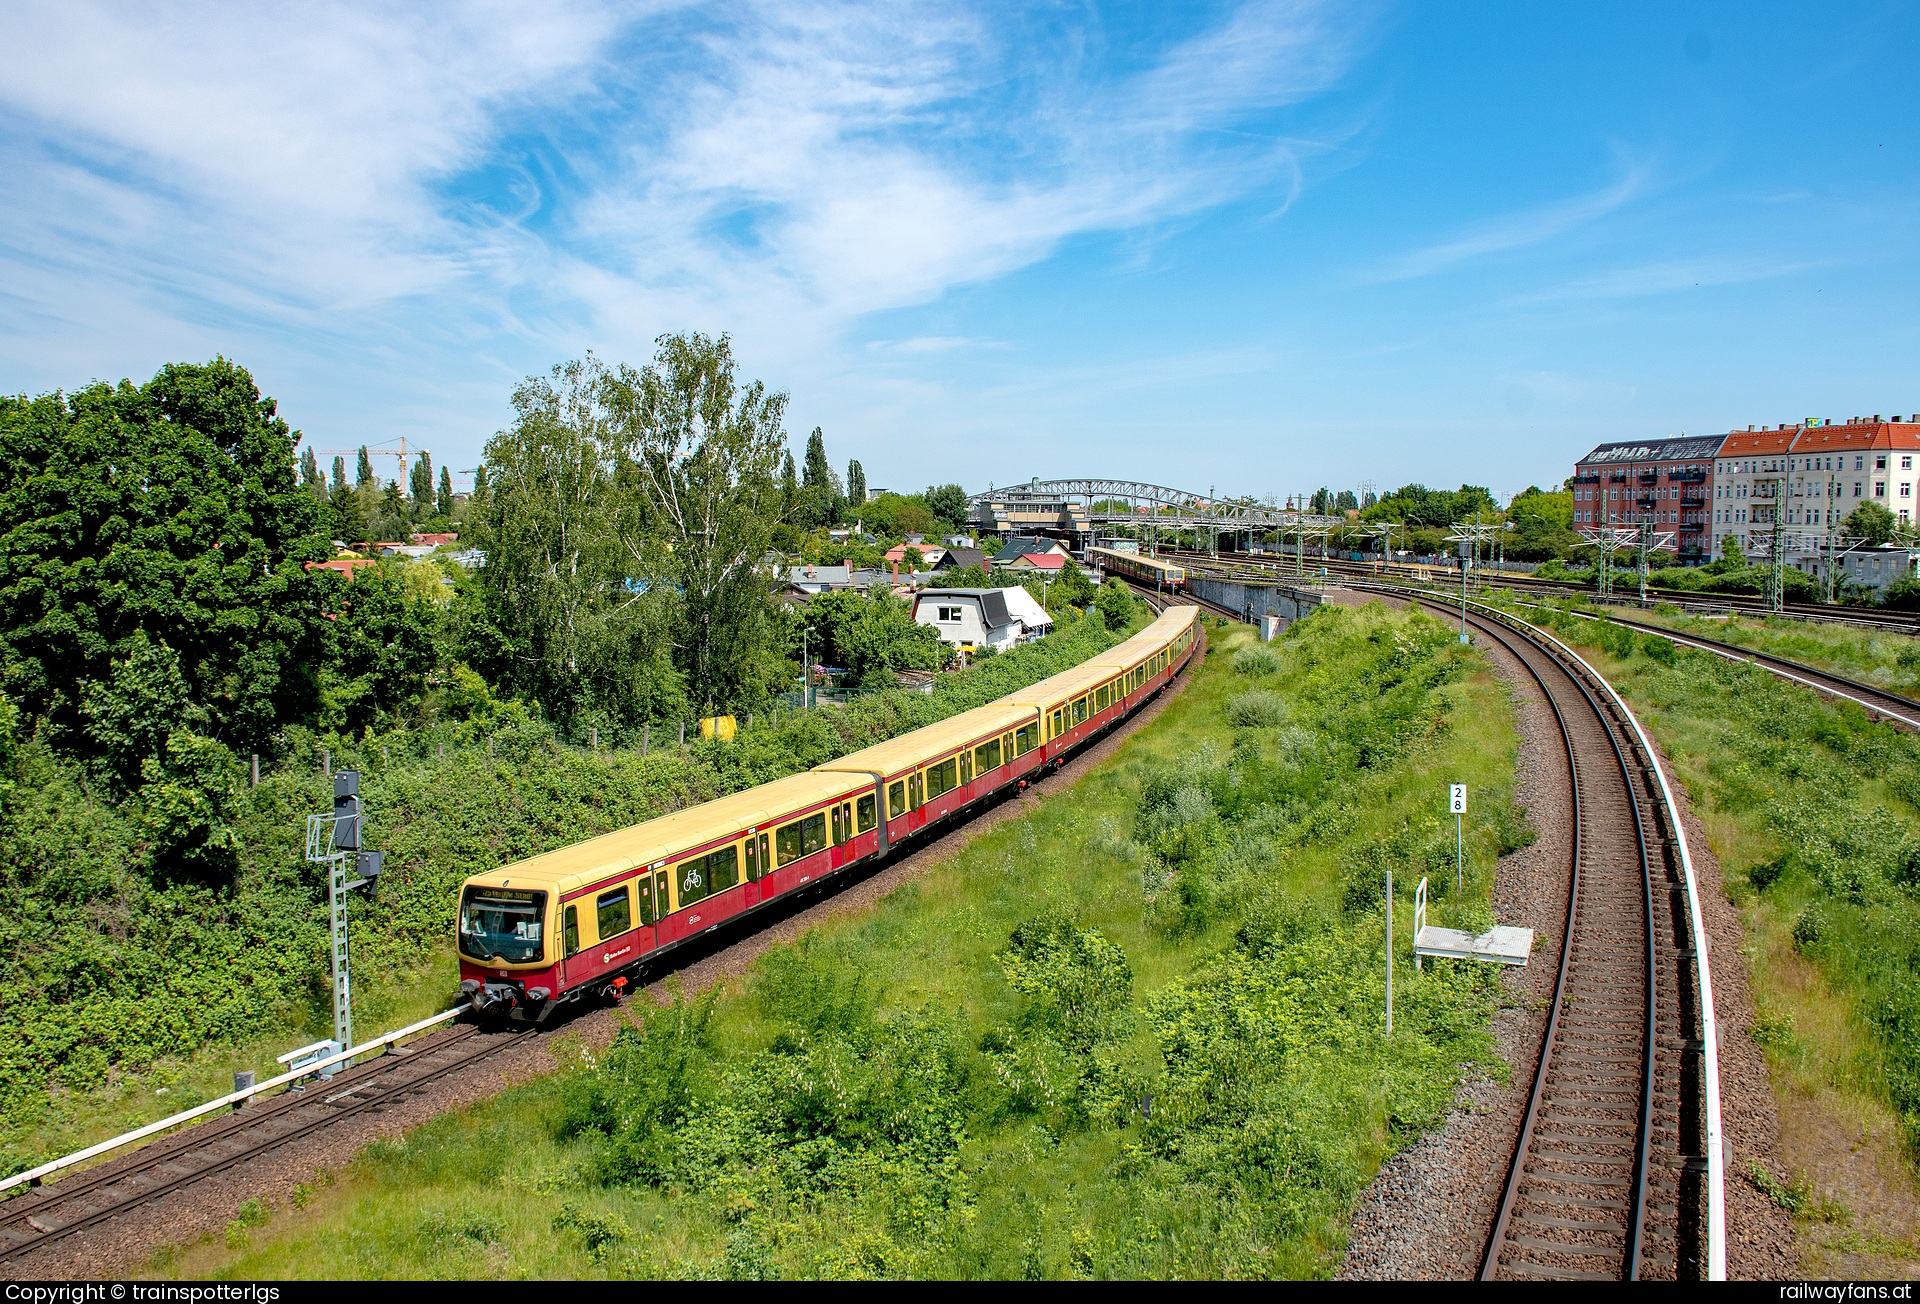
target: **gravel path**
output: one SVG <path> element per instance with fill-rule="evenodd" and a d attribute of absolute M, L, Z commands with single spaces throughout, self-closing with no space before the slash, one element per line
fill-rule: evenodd
<path fill-rule="evenodd" d="M 1512 1069 L 1505 1085 L 1482 1073 L 1465 1080 L 1444 1123 L 1386 1162 L 1355 1208 L 1341 1279 L 1471 1279 L 1477 1275 L 1536 1065 L 1553 978 L 1553 965 L 1536 962 L 1503 974 L 1503 997 L 1492 1027 L 1498 1053 Z M 1707 930 L 1721 1037 L 1720 1063 L 1726 1151 L 1729 1275 L 1736 1278 L 1779 1278 L 1795 1271 L 1792 1220 L 1743 1176 L 1756 1156 L 1781 1172 L 1777 1112 L 1762 1054 L 1749 1035 L 1755 1017 L 1739 920 L 1725 895 L 1718 863 L 1672 769 L 1661 755 L 1686 830 Z M 1501 860 L 1493 900 L 1499 920 L 1536 929 L 1537 955 L 1554 955 L 1565 918 L 1570 811 L 1564 743 L 1545 697 L 1524 667 L 1499 644 L 1483 639 L 1477 643 L 1514 697 L 1520 746 L 1515 790 L 1539 836 L 1533 844 Z M 1348 593 L 1337 600 L 1359 606 L 1371 598 Z"/>
<path fill-rule="evenodd" d="M 498 1053 L 474 1069 L 444 1077 L 399 1101 L 363 1112 L 105 1223 L 0 1265 L 0 1280 L 112 1279 L 151 1273 L 166 1250 L 210 1235 L 218 1238 L 248 1200 L 259 1199 L 274 1209 L 286 1207 L 302 1184 L 313 1184 L 349 1164 L 371 1141 L 398 1138 L 421 1123 L 555 1070 L 554 1039 L 565 1036 L 603 1047 L 628 1020 L 619 1007 L 587 1009 L 538 1038 Z M 873 908 L 882 897 L 955 855 L 982 834 L 1068 790 L 1168 707 L 1192 682 L 1192 668 L 1126 722 L 1071 759 L 1062 770 L 997 803 L 908 854 L 818 897 L 804 896 L 755 918 L 747 932 L 722 928 L 702 950 L 681 954 L 670 976 L 690 995 L 742 975 L 769 947 L 790 941 L 827 919 Z M 658 1002 L 670 999 L 665 977 L 643 989 Z M 1193 669 L 1206 653 L 1204 626 Z"/>

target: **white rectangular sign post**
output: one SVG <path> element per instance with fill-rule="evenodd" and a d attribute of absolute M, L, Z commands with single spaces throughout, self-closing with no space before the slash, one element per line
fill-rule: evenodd
<path fill-rule="evenodd" d="M 1463 816 L 1467 809 L 1467 788 L 1465 784 L 1451 784 L 1450 789 L 1450 807 L 1456 818 L 1456 893 L 1461 890 L 1463 878 Z"/>

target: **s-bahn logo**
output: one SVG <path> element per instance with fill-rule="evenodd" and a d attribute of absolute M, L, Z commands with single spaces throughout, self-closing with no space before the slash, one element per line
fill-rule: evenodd
<path fill-rule="evenodd" d="M 621 956 L 626 954 L 632 950 L 632 946 L 630 945 L 612 952 L 603 954 L 603 963 L 609 963 L 613 960 Z"/>

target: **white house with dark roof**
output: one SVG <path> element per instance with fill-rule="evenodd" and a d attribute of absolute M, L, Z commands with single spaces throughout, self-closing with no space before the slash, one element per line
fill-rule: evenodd
<path fill-rule="evenodd" d="M 983 647 L 1000 650 L 1041 637 L 1051 629 L 1053 620 L 1025 588 L 1016 588 L 922 589 L 915 596 L 913 612 L 914 622 L 934 628 L 942 642 L 958 646 Z"/>

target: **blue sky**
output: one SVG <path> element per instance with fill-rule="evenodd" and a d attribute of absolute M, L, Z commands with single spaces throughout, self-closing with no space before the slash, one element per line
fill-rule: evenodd
<path fill-rule="evenodd" d="M 860 457 L 872 483 L 902 488 L 1092 474 L 1277 496 L 1322 485 L 1482 482 L 1503 494 L 1559 479 L 1594 442 L 1920 408 L 1920 115 L 1912 89 L 1920 26 L 1913 4 L 913 4 L 749 4 L 123 5 L 12 0 L 0 114 L 0 389 L 32 393 L 223 353 L 242 361 L 320 449 L 407 437 L 458 469 L 474 465 L 518 378 L 584 352 L 641 363 L 662 331 L 731 332 L 744 373 L 789 391 L 796 446 L 817 423 L 836 462 Z"/>

